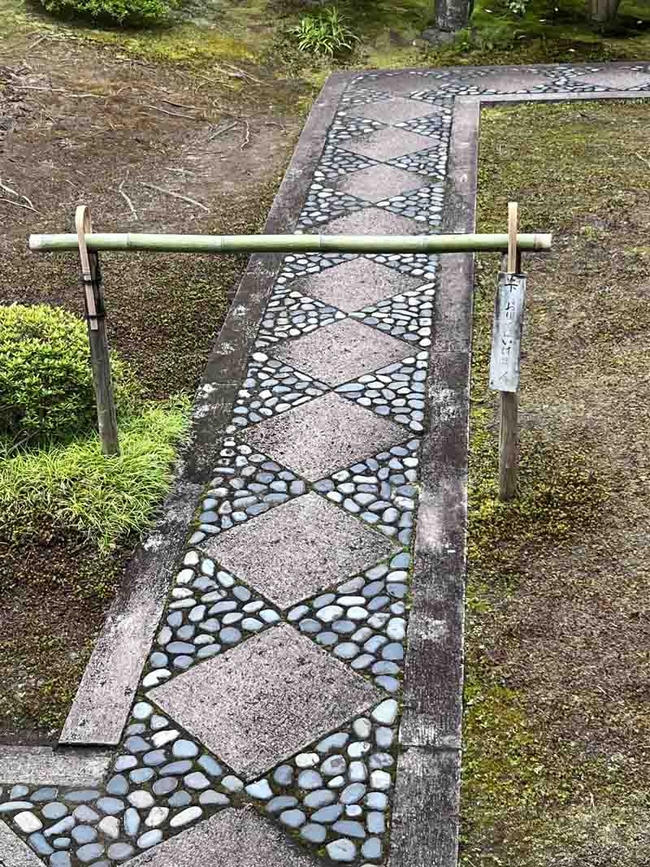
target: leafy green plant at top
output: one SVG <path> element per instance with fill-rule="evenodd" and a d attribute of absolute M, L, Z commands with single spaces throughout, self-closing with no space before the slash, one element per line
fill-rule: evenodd
<path fill-rule="evenodd" d="M 77 434 L 91 430 L 95 422 L 95 406 L 86 327 L 81 319 L 62 309 L 43 305 L 14 305 L 0 307 L 0 437 L 20 446 L 40 444 L 54 440 L 68 439 Z M 132 405 L 137 387 L 129 368 L 113 355 L 111 365 L 118 408 L 125 411 Z"/>
<path fill-rule="evenodd" d="M 325 9 L 317 14 L 304 16 L 299 23 L 290 32 L 298 38 L 298 46 L 301 51 L 325 57 L 332 57 L 352 50 L 354 43 L 359 39 L 348 26 L 336 6 Z"/>
<path fill-rule="evenodd" d="M 177 5 L 176 0 L 41 0 L 42 4 L 47 11 L 54 15 L 64 18 L 86 18 L 101 23 L 112 25 L 145 26 L 151 26 L 164 23 L 168 20 L 171 10 Z"/>

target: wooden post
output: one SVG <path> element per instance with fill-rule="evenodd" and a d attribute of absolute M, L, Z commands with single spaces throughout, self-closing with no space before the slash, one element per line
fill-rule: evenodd
<path fill-rule="evenodd" d="M 516 493 L 518 466 L 518 390 L 500 390 L 499 463 L 499 497 L 503 502 L 513 499 Z M 518 205 L 514 202 L 510 202 L 508 208 L 508 234 L 509 238 L 506 271 L 508 275 L 517 274 L 519 263 L 517 244 Z M 519 344 L 515 349 L 517 355 L 516 363 L 517 381 L 518 377 Z M 523 310 L 519 309 L 516 315 L 520 317 Z M 519 387 L 517 382 L 515 388 Z"/>
<path fill-rule="evenodd" d="M 92 226 L 90 212 L 87 206 L 81 205 L 76 208 L 75 223 L 78 240 L 79 252 L 91 357 L 92 372 L 96 403 L 98 424 L 102 453 L 106 456 L 120 455 L 116 411 L 111 375 L 109 351 L 106 331 L 104 302 L 98 252 L 88 252 L 84 235 L 92 233 Z"/>

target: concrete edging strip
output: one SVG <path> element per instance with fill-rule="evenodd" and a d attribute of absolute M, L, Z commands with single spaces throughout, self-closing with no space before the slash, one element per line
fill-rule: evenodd
<path fill-rule="evenodd" d="M 259 324 L 283 258 L 281 254 L 251 257 L 228 314 L 214 345 L 194 405 L 190 438 L 177 463 L 172 488 L 162 507 L 160 518 L 129 564 L 123 589 L 111 608 L 81 682 L 61 735 L 60 745 L 118 745 L 129 712 L 141 671 L 162 613 L 174 566 L 183 552 L 188 528 L 195 510 L 201 488 L 207 483 L 219 449 L 219 439 L 229 421 Z M 290 232 L 299 214 L 325 139 L 324 132 L 331 123 L 350 75 L 339 73 L 331 76 L 313 106 L 268 217 L 264 231 L 268 233 Z"/>
<path fill-rule="evenodd" d="M 108 750 L 62 749 L 56 750 L 50 747 L 0 746 L 0 784 L 11 784 L 18 780 L 23 784 L 34 785 L 59 785 L 89 787 L 95 786 L 101 782 L 108 768 L 113 753 Z"/>

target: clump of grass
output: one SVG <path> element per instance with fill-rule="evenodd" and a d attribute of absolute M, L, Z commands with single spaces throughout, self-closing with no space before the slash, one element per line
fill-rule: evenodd
<path fill-rule="evenodd" d="M 290 32 L 298 39 L 298 46 L 301 51 L 323 57 L 331 58 L 351 51 L 359 37 L 353 32 L 339 12 L 336 6 L 332 6 L 317 14 L 304 16 Z"/>
<path fill-rule="evenodd" d="M 31 529 L 43 521 L 78 530 L 95 542 L 102 553 L 107 553 L 133 533 L 140 533 L 148 526 L 155 506 L 165 493 L 171 480 L 171 466 L 175 453 L 175 447 L 186 431 L 188 424 L 189 399 L 180 397 L 160 404 L 146 406 L 141 413 L 125 420 L 120 427 L 121 456 L 108 458 L 102 455 L 99 441 L 96 436 L 76 440 L 69 444 L 11 455 L 0 461 L 0 523 L 14 540 L 29 534 Z"/>

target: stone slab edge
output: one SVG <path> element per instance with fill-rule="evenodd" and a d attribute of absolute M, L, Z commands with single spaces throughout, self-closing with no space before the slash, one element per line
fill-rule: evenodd
<path fill-rule="evenodd" d="M 0 867 L 43 867 L 43 863 L 27 845 L 13 833 L 4 821 L 0 820 Z"/>
<path fill-rule="evenodd" d="M 229 422 L 261 318 L 283 260 L 282 254 L 252 256 L 212 350 L 195 399 L 189 440 L 175 466 L 174 481 L 155 525 L 130 561 L 122 588 L 110 611 L 84 674 L 60 738 L 59 745 L 94 745 L 115 746 L 120 740 L 145 659 L 162 613 L 174 565 L 182 555 L 189 525 L 201 490 L 208 481 L 217 457 L 221 436 Z M 312 108 L 268 217 L 264 231 L 268 233 L 291 233 L 298 217 L 341 95 L 351 76 L 345 73 L 336 73 L 329 78 Z"/>
<path fill-rule="evenodd" d="M 0 745 L 0 785 L 18 782 L 29 785 L 41 785 L 93 787 L 99 784 L 107 771 L 112 755 L 111 750 L 104 750 L 81 748 L 54 749 L 49 747 L 10 746 Z"/>
<path fill-rule="evenodd" d="M 426 385 L 430 406 L 429 429 L 423 440 L 411 612 L 405 668 L 403 705 L 389 867 L 456 867 L 458 860 L 462 719 L 464 605 L 465 599 L 469 404 L 474 266 L 474 254 L 451 254 L 441 257 L 435 312 L 436 331 L 431 352 L 437 361 Z M 480 114 L 482 107 L 513 103 L 590 101 L 608 99 L 640 100 L 645 96 L 635 91 L 608 91 L 604 93 L 510 94 L 455 98 L 442 232 L 474 232 L 475 226 Z M 629 63 L 607 65 L 628 68 Z"/>

